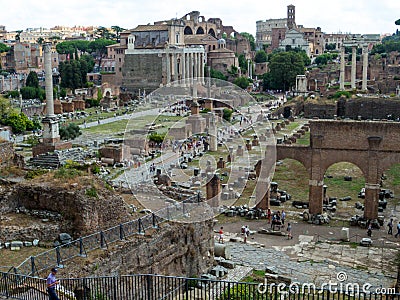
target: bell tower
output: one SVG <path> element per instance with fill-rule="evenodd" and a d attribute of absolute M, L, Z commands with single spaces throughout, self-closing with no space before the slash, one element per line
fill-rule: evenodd
<path fill-rule="evenodd" d="M 292 29 L 296 27 L 295 20 L 295 6 L 293 5 L 288 5 L 287 8 L 287 25 L 289 30 Z"/>

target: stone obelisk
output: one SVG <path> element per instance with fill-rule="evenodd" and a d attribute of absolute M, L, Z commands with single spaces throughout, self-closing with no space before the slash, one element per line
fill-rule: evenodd
<path fill-rule="evenodd" d="M 51 48 L 50 44 L 44 44 L 44 56 L 45 78 L 45 82 L 46 104 L 46 117 L 42 119 L 43 129 L 43 143 L 48 144 L 54 144 L 60 141 L 58 121 L 57 117 L 54 114 L 53 86 L 52 72 L 51 59 Z"/>

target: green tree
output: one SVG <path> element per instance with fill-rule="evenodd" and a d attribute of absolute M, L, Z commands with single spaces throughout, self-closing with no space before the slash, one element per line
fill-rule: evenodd
<path fill-rule="evenodd" d="M 246 89 L 249 85 L 250 82 L 248 78 L 244 76 L 242 76 L 237 78 L 232 82 L 236 85 L 243 89 Z"/>
<path fill-rule="evenodd" d="M 21 93 L 23 99 L 33 99 L 37 98 L 37 88 L 27 86 L 20 89 L 20 93 Z"/>
<path fill-rule="evenodd" d="M 212 68 L 211 67 L 210 74 L 211 72 L 210 77 L 213 78 L 219 79 L 221 80 L 225 80 L 227 79 L 225 75 L 221 72 Z"/>
<path fill-rule="evenodd" d="M 239 34 L 244 37 L 249 41 L 250 45 L 252 51 L 255 51 L 255 39 L 253 35 L 249 33 L 245 32 L 243 32 Z"/>
<path fill-rule="evenodd" d="M 262 63 L 267 62 L 267 55 L 265 51 L 264 50 L 261 50 L 257 51 L 255 56 L 254 61 L 257 63 Z"/>
<path fill-rule="evenodd" d="M 247 71 L 247 61 L 244 54 L 240 54 L 238 58 L 239 65 L 240 69 L 241 67 L 242 73 L 246 73 Z"/>
<path fill-rule="evenodd" d="M 44 42 L 45 41 L 43 37 L 39 37 L 36 41 L 39 45 L 42 45 Z"/>
<path fill-rule="evenodd" d="M 18 42 L 20 42 L 20 34 L 24 31 L 22 30 L 17 30 L 16 33 L 17 33 L 15 37 L 15 40 Z"/>
<path fill-rule="evenodd" d="M 117 42 L 121 41 L 120 40 L 120 33 L 127 29 L 125 29 L 121 27 L 114 25 L 115 26 L 111 26 L 111 28 L 115 33 L 115 37 Z"/>
<path fill-rule="evenodd" d="M 109 46 L 115 44 L 116 42 L 112 40 L 106 39 L 100 38 L 102 39 L 93 40 L 95 41 L 90 42 L 88 50 L 89 51 L 92 53 L 96 53 L 95 54 L 99 61 L 99 66 L 101 66 L 102 59 L 105 55 L 107 52 L 107 46 Z"/>
<path fill-rule="evenodd" d="M 226 108 L 224 108 L 223 111 L 223 119 L 229 122 L 231 119 L 233 112 L 233 110 Z"/>
<path fill-rule="evenodd" d="M 99 26 L 95 32 L 96 35 L 100 36 L 101 39 L 109 39 L 111 38 L 111 34 L 109 30 L 106 28 L 102 26 Z"/>
<path fill-rule="evenodd" d="M 149 141 L 153 142 L 159 144 L 157 143 L 162 143 L 164 140 L 166 135 L 165 133 L 161 134 L 160 134 L 156 132 L 152 132 L 148 137 Z"/>
<path fill-rule="evenodd" d="M 396 26 L 397 25 L 400 25 L 400 19 L 399 19 L 395 21 Z"/>
<path fill-rule="evenodd" d="M 2 43 L 0 43 L 0 53 L 7 52 L 10 50 L 10 49 L 11 48 L 6 45 Z"/>
<path fill-rule="evenodd" d="M 24 132 L 26 130 L 32 130 L 34 129 L 34 125 L 32 121 L 28 119 L 28 117 L 23 113 L 19 113 L 15 111 L 12 111 L 7 117 L 4 121 L 5 125 L 11 126 L 13 133 L 17 133 L 16 134 Z"/>
<path fill-rule="evenodd" d="M 103 96 L 101 88 L 98 88 L 97 91 L 97 101 L 99 101 L 100 102 L 103 98 Z"/>
<path fill-rule="evenodd" d="M 27 77 L 26 82 L 26 86 L 28 87 L 39 88 L 39 81 L 37 73 L 33 71 L 30 71 Z"/>
<path fill-rule="evenodd" d="M 59 132 L 61 140 L 70 140 L 74 139 L 80 135 L 81 135 L 81 131 L 79 126 L 74 123 L 71 123 L 67 125 L 69 126 L 60 126 Z"/>
<path fill-rule="evenodd" d="M 298 75 L 304 74 L 305 70 L 304 61 L 302 55 L 298 52 L 291 51 L 287 52 L 283 52 L 277 53 L 273 55 L 269 64 L 269 67 L 271 75 L 270 88 L 275 89 L 280 89 L 285 91 L 289 89 L 294 86 L 296 77 Z"/>

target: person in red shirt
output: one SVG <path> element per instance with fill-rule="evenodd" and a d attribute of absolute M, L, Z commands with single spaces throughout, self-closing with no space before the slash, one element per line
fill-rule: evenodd
<path fill-rule="evenodd" d="M 223 244 L 224 243 L 223 238 L 223 227 L 220 227 L 219 233 L 219 237 L 218 242 Z"/>

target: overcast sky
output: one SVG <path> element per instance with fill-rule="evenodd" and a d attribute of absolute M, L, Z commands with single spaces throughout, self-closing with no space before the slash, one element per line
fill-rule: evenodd
<path fill-rule="evenodd" d="M 40 27 L 48 28 L 58 25 L 68 26 L 81 25 L 87 26 L 91 25 L 109 27 L 115 25 L 128 29 L 134 28 L 138 25 L 151 23 L 155 21 L 179 18 L 192 11 L 196 10 L 206 18 L 220 18 L 224 25 L 232 25 L 237 32 L 248 32 L 255 35 L 256 27 L 256 21 L 274 18 L 285 18 L 287 5 L 292 4 L 296 6 L 296 24 L 300 24 L 306 27 L 321 27 L 323 32 L 328 33 L 346 32 L 355 33 L 393 33 L 400 27 L 393 23 L 400 18 L 400 0 L 335 0 L 331 1 L 309 0 L 278 1 L 270 0 L 207 0 L 199 1 L 177 0 L 173 1 L 161 0 L 62 0 L 42 0 L 38 1 L 22 0 L 0 0 L 1 13 L 0 18 L 0 25 L 5 25 L 8 31 Z"/>

